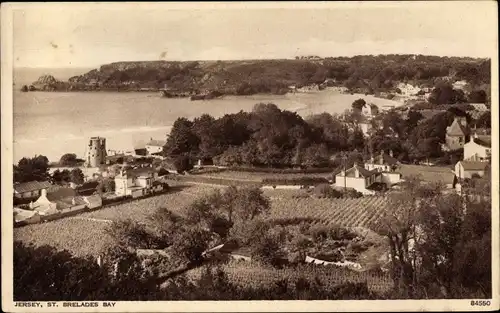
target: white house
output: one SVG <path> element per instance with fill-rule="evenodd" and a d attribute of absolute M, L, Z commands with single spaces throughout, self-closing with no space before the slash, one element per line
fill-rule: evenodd
<path fill-rule="evenodd" d="M 482 177 L 488 169 L 489 167 L 489 163 L 485 162 L 473 161 L 459 161 L 455 166 L 455 174 L 458 178 L 463 179 L 469 178 L 470 180 L 474 174 L 479 176 Z"/>
<path fill-rule="evenodd" d="M 365 162 L 365 168 L 370 171 L 376 171 L 380 173 L 378 177 L 378 182 L 384 183 L 388 187 L 398 183 L 401 181 L 402 176 L 397 170 L 399 166 L 398 160 L 393 157 L 392 150 L 387 155 L 383 150 L 378 156 L 372 156 L 369 160 Z"/>
<path fill-rule="evenodd" d="M 464 160 L 479 161 L 486 161 L 491 158 L 491 136 L 482 136 L 474 134 L 473 138 L 464 145 Z"/>
<path fill-rule="evenodd" d="M 377 182 L 377 177 L 381 174 L 377 171 L 371 171 L 359 166 L 356 164 L 348 170 L 341 169 L 338 173 L 335 174 L 335 186 L 341 188 L 351 188 L 357 191 L 367 195 L 371 195 L 375 193 L 374 191 L 368 189 L 373 183 Z"/>
<path fill-rule="evenodd" d="M 165 147 L 166 141 L 162 140 L 153 140 L 152 137 L 148 143 L 147 143 L 145 147 L 148 154 L 149 155 L 157 153 L 161 153 L 163 150 L 164 145 Z"/>
<path fill-rule="evenodd" d="M 163 185 L 156 182 L 158 175 L 156 170 L 151 167 L 145 167 L 133 169 L 125 164 L 119 174 L 115 176 L 115 194 L 119 196 L 124 196 L 129 195 L 133 197 L 138 197 L 149 194 L 153 192 L 163 190 Z"/>

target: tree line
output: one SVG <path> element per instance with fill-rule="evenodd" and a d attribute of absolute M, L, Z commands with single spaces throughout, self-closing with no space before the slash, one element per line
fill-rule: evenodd
<path fill-rule="evenodd" d="M 182 168 L 189 169 L 189 163 L 196 159 L 213 159 L 217 164 L 227 166 L 246 166 L 282 168 L 287 167 L 313 168 L 339 166 L 340 158 L 331 158 L 343 152 L 349 155 L 349 160 L 357 159 L 361 162 L 374 153 L 393 151 L 395 157 L 404 162 L 411 163 L 431 158 L 440 159 L 443 164 L 455 164 L 461 153 L 455 156 L 441 150 L 441 144 L 445 142 L 446 129 L 452 122 L 455 116 L 465 116 L 478 127 L 490 127 L 490 111 L 486 112 L 475 121 L 464 111 L 453 106 L 426 120 L 419 111 L 410 108 L 404 118 L 398 110 L 382 112 L 371 121 L 372 130 L 368 137 L 363 134 L 359 124 L 365 121 L 360 109 L 367 104 L 362 98 L 353 102 L 353 110 L 340 114 L 322 113 L 303 118 L 296 113 L 279 109 L 275 104 L 256 104 L 252 111 L 227 114 L 218 119 L 206 114 L 191 120 L 179 117 L 174 123 L 164 148 L 164 156 L 176 159 Z"/>

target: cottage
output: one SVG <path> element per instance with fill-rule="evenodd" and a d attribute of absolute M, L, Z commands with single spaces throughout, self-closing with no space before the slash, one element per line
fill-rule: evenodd
<path fill-rule="evenodd" d="M 165 146 L 166 142 L 167 141 L 161 140 L 153 140 L 152 137 L 148 143 L 147 143 L 145 147 L 148 155 L 150 155 L 160 153 L 163 151 L 163 147 Z"/>
<path fill-rule="evenodd" d="M 50 188 L 52 185 L 47 181 L 41 181 L 43 182 L 35 181 L 31 181 L 33 182 L 20 183 L 14 184 L 14 197 L 18 199 L 26 199 L 39 197 L 41 195 L 41 191 L 45 189 Z"/>
<path fill-rule="evenodd" d="M 446 148 L 449 150 L 455 150 L 463 148 L 469 134 L 467 124 L 466 118 L 457 116 L 452 123 L 446 130 Z"/>
<path fill-rule="evenodd" d="M 398 183 L 401 181 L 401 174 L 397 170 L 399 166 L 399 161 L 393 157 L 392 149 L 387 155 L 383 150 L 378 156 L 372 157 L 365 163 L 365 167 L 367 170 L 380 172 L 379 178 L 379 182 L 384 183 L 388 187 Z"/>
<path fill-rule="evenodd" d="M 491 159 L 491 136 L 485 135 L 479 135 L 475 133 L 472 139 L 464 145 L 464 160 L 479 161 L 486 161 Z"/>
<path fill-rule="evenodd" d="M 115 176 L 115 194 L 121 196 L 131 195 L 133 197 L 139 197 L 155 191 L 160 191 L 163 189 L 163 185 L 153 184 L 158 178 L 158 173 L 153 167 L 142 167 L 134 169 L 125 164 L 121 169 L 119 174 Z"/>
<path fill-rule="evenodd" d="M 355 190 L 364 194 L 374 194 L 374 191 L 368 189 L 371 185 L 378 181 L 377 179 L 380 174 L 378 171 L 371 171 L 359 166 L 356 163 L 354 166 L 347 170 L 342 169 L 335 174 L 335 187 L 351 188 L 355 189 Z"/>
<path fill-rule="evenodd" d="M 489 163 L 485 162 L 475 161 L 459 161 L 455 166 L 455 175 L 460 179 L 472 178 L 472 176 L 476 175 L 481 177 L 485 175 L 485 174 L 489 169 Z"/>

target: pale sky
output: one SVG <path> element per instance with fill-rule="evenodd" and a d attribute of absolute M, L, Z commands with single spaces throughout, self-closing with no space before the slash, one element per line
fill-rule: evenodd
<path fill-rule="evenodd" d="M 137 5 L 120 3 L 81 4 L 44 3 L 21 6 L 13 10 L 14 67 L 94 67 L 115 61 L 166 60 L 214 60 L 280 58 L 293 58 L 297 55 L 342 56 L 395 53 L 482 57 L 495 57 L 497 47 L 497 10 L 495 1 L 473 2 L 450 2 L 407 3 L 315 3 L 268 4 L 250 3 L 233 5 L 210 3 L 190 5 L 162 3 Z"/>

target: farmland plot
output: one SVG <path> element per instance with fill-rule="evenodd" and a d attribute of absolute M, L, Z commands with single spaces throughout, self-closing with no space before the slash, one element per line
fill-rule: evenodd
<path fill-rule="evenodd" d="M 301 219 L 323 224 L 338 225 L 348 227 L 369 227 L 372 223 L 377 221 L 384 211 L 387 201 L 386 197 L 368 196 L 369 197 L 353 198 L 329 199 L 277 197 L 271 201 L 271 211 L 270 218 L 274 220 L 296 220 L 298 223 Z"/>

